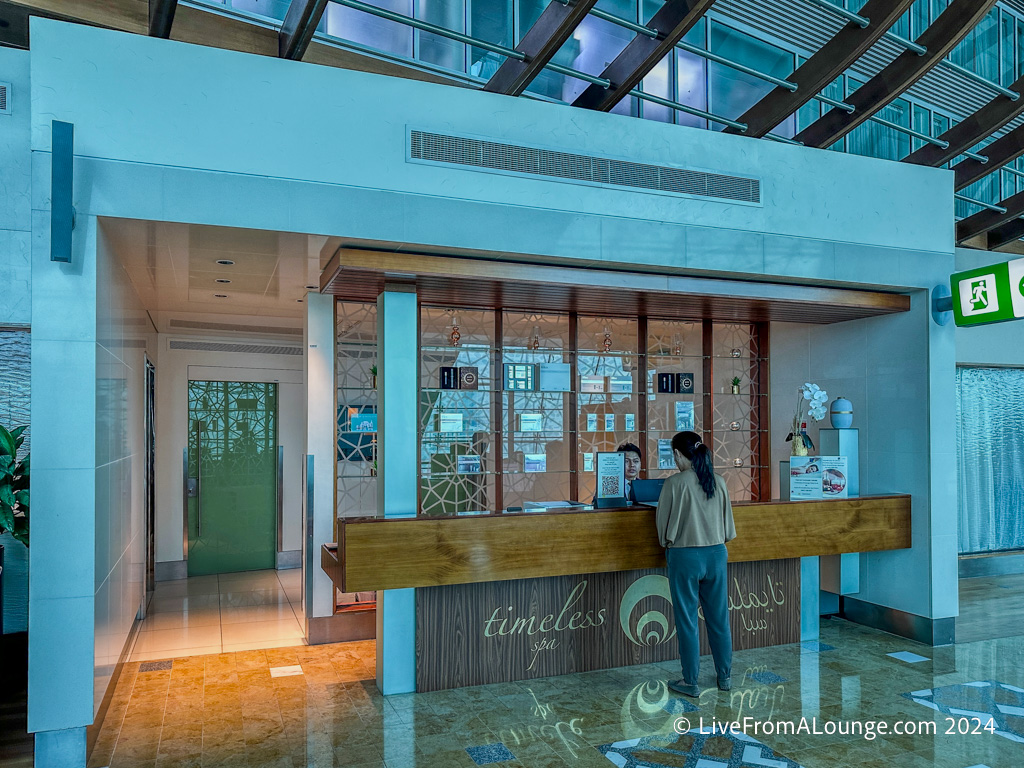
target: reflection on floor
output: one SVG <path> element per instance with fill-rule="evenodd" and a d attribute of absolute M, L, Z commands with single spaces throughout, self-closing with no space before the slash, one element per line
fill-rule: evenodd
<path fill-rule="evenodd" d="M 127 664 L 89 765 L 128 768 L 233 766 L 287 768 L 331 766 L 470 768 L 475 765 L 552 767 L 677 766 L 708 768 L 803 767 L 1016 768 L 1024 764 L 1024 745 L 1010 737 L 1024 735 L 1018 690 L 1024 688 L 1024 638 L 1007 638 L 942 648 L 926 647 L 839 620 L 823 622 L 821 641 L 739 652 L 735 654 L 732 692 L 718 692 L 707 658 L 701 683 L 709 686 L 697 701 L 673 696 L 664 682 L 679 675 L 677 665 L 665 663 L 429 693 L 382 697 L 374 686 L 374 644 L 370 642 L 209 655 L 147 665 Z M 992 714 L 1001 733 L 978 729 L 971 717 Z M 746 719 L 745 734 L 721 733 L 721 724 Z M 719 725 L 718 733 L 699 732 L 713 721 Z M 879 735 L 881 727 L 905 732 Z M 923 658 L 912 663 L 903 650 Z"/>
<path fill-rule="evenodd" d="M 267 570 L 194 577 L 182 580 L 158 582 L 148 612 L 130 657 L 130 661 L 143 661 L 304 644 L 301 617 L 301 569 Z"/>
<path fill-rule="evenodd" d="M 960 614 L 956 622 L 956 639 L 958 643 L 1024 634 L 1024 574 L 963 579 L 959 580 Z"/>

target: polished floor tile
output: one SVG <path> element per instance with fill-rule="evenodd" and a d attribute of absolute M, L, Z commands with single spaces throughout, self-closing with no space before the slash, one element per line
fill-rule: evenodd
<path fill-rule="evenodd" d="M 590 767 L 783 768 L 969 768 L 1020 768 L 1024 763 L 1024 710 L 1024 637 L 1003 638 L 931 649 L 840 620 L 824 621 L 819 641 L 735 653 L 732 692 L 718 692 L 708 658 L 704 659 L 701 696 L 694 700 L 674 696 L 665 683 L 678 675 L 677 663 L 651 664 L 511 683 L 387 697 L 379 695 L 374 682 L 376 645 L 373 641 L 317 646 L 277 644 L 272 647 L 196 655 L 153 667 L 127 663 L 89 765 L 125 768 L 241 766 L 423 768 L 493 765 L 538 768 Z M 913 665 L 888 656 L 902 650 L 928 658 Z M 722 727 L 735 722 L 744 724 L 737 732 Z"/>
<path fill-rule="evenodd" d="M 133 662 L 288 646 L 305 645 L 301 615 L 301 570 L 285 571 L 270 570 L 203 576 L 173 581 L 158 582 L 130 656 Z"/>

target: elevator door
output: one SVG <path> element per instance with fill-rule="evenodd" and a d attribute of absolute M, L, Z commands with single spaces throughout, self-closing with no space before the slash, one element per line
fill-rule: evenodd
<path fill-rule="evenodd" d="M 274 568 L 277 540 L 277 385 L 272 383 L 189 381 L 189 431 L 188 576 Z"/>

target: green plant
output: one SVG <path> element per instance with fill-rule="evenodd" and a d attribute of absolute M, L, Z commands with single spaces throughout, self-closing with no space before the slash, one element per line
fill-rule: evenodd
<path fill-rule="evenodd" d="M 734 386 L 739 386 L 741 382 L 741 378 L 737 376 L 732 378 L 731 384 Z"/>
<path fill-rule="evenodd" d="M 377 376 L 378 373 L 376 365 L 371 365 L 370 370 L 371 376 Z"/>
<path fill-rule="evenodd" d="M 20 462 L 17 458 L 17 453 L 24 441 L 24 433 L 28 426 L 20 426 L 11 431 L 0 425 L 0 533 L 9 532 L 27 547 L 29 543 L 29 503 L 30 458 L 27 454 Z"/>

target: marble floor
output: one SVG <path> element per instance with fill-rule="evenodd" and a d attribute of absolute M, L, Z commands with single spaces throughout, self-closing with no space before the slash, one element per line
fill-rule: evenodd
<path fill-rule="evenodd" d="M 1024 574 L 1005 575 L 959 579 L 960 613 L 956 621 L 956 642 L 970 642 L 978 640 L 1012 636 L 1024 633 Z"/>
<path fill-rule="evenodd" d="M 134 662 L 205 655 L 227 652 L 304 645 L 301 623 L 301 569 L 280 570 L 266 570 L 193 577 L 188 579 L 158 582 L 129 659 Z"/>
<path fill-rule="evenodd" d="M 820 641 L 735 653 L 732 692 L 708 688 L 697 701 L 674 696 L 664 682 L 679 673 L 675 664 L 665 663 L 445 691 L 382 697 L 374 686 L 374 644 L 369 642 L 220 653 L 126 665 L 89 763 L 93 768 L 150 768 L 230 766 L 288 768 L 330 766 L 470 768 L 475 765 L 530 766 L 534 768 L 676 766 L 687 768 L 814 768 L 904 766 L 908 768 L 1017 768 L 1024 765 L 1024 637 L 1002 638 L 941 648 L 926 647 L 837 619 L 823 622 Z M 744 733 L 709 732 L 711 724 L 746 719 Z M 880 722 L 888 729 L 919 730 L 917 735 L 879 734 Z M 713 671 L 705 658 L 702 685 L 713 684 Z M 796 733 L 778 733 L 793 722 Z"/>

